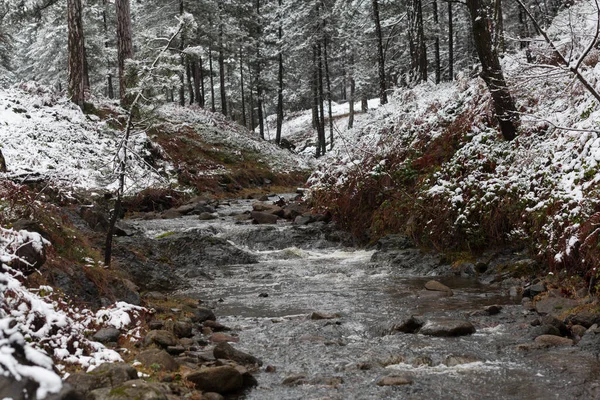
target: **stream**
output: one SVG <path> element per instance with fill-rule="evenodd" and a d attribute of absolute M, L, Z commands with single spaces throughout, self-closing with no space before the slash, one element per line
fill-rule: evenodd
<path fill-rule="evenodd" d="M 213 306 L 220 322 L 232 328 L 240 336 L 236 348 L 261 358 L 265 364 L 255 375 L 260 385 L 238 398 L 263 400 L 278 399 L 591 399 L 600 397 L 599 370 L 598 360 L 572 346 L 529 350 L 518 349 L 518 345 L 531 343 L 530 324 L 538 315 L 520 306 L 520 298 L 510 298 L 507 288 L 479 283 L 476 279 L 444 275 L 436 276 L 436 269 L 423 276 L 371 261 L 374 251 L 349 247 L 315 234 L 314 228 L 300 227 L 280 220 L 276 226 L 254 225 L 237 221 L 233 216 L 251 209 L 252 201 L 238 200 L 218 208 L 220 219 L 202 222 L 195 216 L 169 220 L 130 221 L 150 239 L 166 232 L 211 232 L 258 258 L 257 264 L 221 265 L 206 271 L 210 277 L 191 278 L 190 288 L 180 293 Z M 438 337 L 394 332 L 392 327 L 413 315 L 421 316 L 425 320 L 440 318 L 467 319 L 476 327 L 476 334 L 457 337 Z M 453 297 L 442 297 L 437 293 L 424 290 L 425 283 L 433 278 L 453 289 Z M 388 375 L 401 376 L 411 383 L 399 386 L 378 386 L 377 381 Z M 503 310 L 497 315 L 471 315 L 489 305 L 501 305 Z M 310 319 L 314 312 L 326 314 L 334 319 Z M 305 229 L 310 229 L 310 235 L 300 236 Z"/>

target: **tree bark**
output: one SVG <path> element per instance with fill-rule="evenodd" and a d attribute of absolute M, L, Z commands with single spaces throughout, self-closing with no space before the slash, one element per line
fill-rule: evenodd
<path fill-rule="evenodd" d="M 203 108 L 203 94 L 201 91 L 201 78 L 200 69 L 198 66 L 198 62 L 193 61 L 190 66 L 193 79 L 193 91 L 194 95 L 193 98 L 196 104 Z"/>
<path fill-rule="evenodd" d="M 348 77 L 350 84 L 350 91 L 349 108 L 348 129 L 353 129 L 355 111 L 354 104 L 355 102 L 356 88 L 354 76 L 354 53 L 352 52 L 350 59 L 350 64 L 348 69 L 349 73 L 348 72 L 349 77 Z"/>
<path fill-rule="evenodd" d="M 224 49 L 224 28 L 222 10 L 223 4 L 222 0 L 219 3 L 219 50 L 218 61 L 219 65 L 220 85 L 221 109 L 222 114 L 226 116 L 228 115 L 226 94 L 225 79 Z"/>
<path fill-rule="evenodd" d="M 283 76 L 284 71 L 283 66 L 283 50 L 281 47 L 281 43 L 283 36 L 283 30 L 281 22 L 278 27 L 279 52 L 278 57 L 278 85 L 277 108 L 277 119 L 276 136 L 275 140 L 276 144 L 280 144 L 281 140 L 283 119 L 284 115 L 283 104 L 283 91 L 284 87 Z M 278 0 L 278 5 L 281 10 L 282 4 L 282 0 Z"/>
<path fill-rule="evenodd" d="M 434 40 L 434 49 L 435 71 L 435 82 L 436 84 L 440 83 L 441 79 L 441 72 L 440 51 L 439 28 L 439 21 L 438 2 L 437 0 L 433 0 L 433 17 L 434 25 L 436 30 Z"/>
<path fill-rule="evenodd" d="M 378 59 L 379 85 L 379 96 L 381 106 L 388 103 L 386 87 L 385 62 L 385 58 L 383 48 L 382 30 L 381 27 L 379 11 L 379 5 L 378 0 L 372 0 L 372 12 L 375 25 L 376 35 L 377 39 Z"/>
<path fill-rule="evenodd" d="M 257 115 L 258 119 L 260 138 L 265 139 L 264 117 L 263 110 L 263 94 L 262 81 L 261 60 L 260 43 L 260 39 L 261 33 L 260 24 L 258 24 L 256 31 L 256 76 L 257 98 Z M 260 17 L 260 0 L 256 0 L 256 14 L 259 19 Z"/>
<path fill-rule="evenodd" d="M 84 37 L 82 17 L 82 5 L 81 0 L 68 0 L 67 6 L 68 30 L 68 92 L 69 96 L 73 102 L 83 109 L 85 97 L 85 58 Z"/>
<path fill-rule="evenodd" d="M 333 123 L 332 108 L 332 103 L 331 82 L 329 69 L 329 65 L 327 47 L 328 44 L 326 36 L 323 41 L 323 53 L 325 72 L 325 77 L 327 93 L 328 111 L 329 122 L 330 140 L 330 150 L 332 150 L 334 145 Z"/>
<path fill-rule="evenodd" d="M 319 130 L 318 128 L 319 136 L 318 145 L 320 148 L 320 155 L 325 155 L 326 151 L 325 126 L 324 99 L 324 89 L 323 82 L 324 78 L 323 67 L 323 54 L 320 43 L 317 46 L 318 70 L 318 96 L 320 119 Z"/>
<path fill-rule="evenodd" d="M 481 76 L 485 82 L 491 94 L 495 112 L 502 134 L 505 139 L 510 141 L 516 137 L 517 130 L 518 118 L 515 103 L 508 89 L 493 41 L 492 34 L 488 28 L 492 26 L 492 22 L 488 10 L 493 9 L 483 0 L 467 0 L 467 5 L 471 19 L 474 38 L 474 42 L 482 67 Z"/>
<path fill-rule="evenodd" d="M 452 2 L 448 0 L 448 61 L 448 75 L 449 81 L 453 81 L 454 77 L 454 41 L 453 11 Z"/>
<path fill-rule="evenodd" d="M 215 99 L 214 81 L 213 74 L 212 51 L 210 47 L 209 46 L 209 73 L 210 79 L 211 99 L 211 110 L 214 114 L 215 110 L 216 112 Z"/>
<path fill-rule="evenodd" d="M 129 0 L 115 0 L 117 23 L 117 49 L 118 67 L 120 91 L 120 100 L 122 105 L 127 105 L 127 89 L 131 83 L 127 78 L 125 68 L 126 60 L 133 58 L 132 32 Z"/>
<path fill-rule="evenodd" d="M 240 47 L 240 70 L 241 92 L 241 103 L 242 111 L 241 109 L 242 117 L 242 124 L 243 126 L 247 126 L 246 110 L 245 101 L 244 79 L 243 62 L 243 51 Z"/>

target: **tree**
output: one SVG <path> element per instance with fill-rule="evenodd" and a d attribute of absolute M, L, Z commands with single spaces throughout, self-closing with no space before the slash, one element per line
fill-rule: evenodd
<path fill-rule="evenodd" d="M 467 6 L 470 14 L 475 47 L 482 66 L 482 71 L 480 75 L 485 82 L 491 94 L 495 112 L 503 137 L 509 141 L 515 138 L 517 133 L 517 125 L 519 120 L 514 100 L 507 86 L 494 43 L 492 33 L 489 29 L 493 25 L 492 20 L 489 14 L 493 7 L 485 0 L 467 0 Z"/>
<path fill-rule="evenodd" d="M 73 102 L 82 108 L 84 106 L 86 82 L 85 75 L 85 55 L 84 38 L 82 16 L 82 7 L 81 0 L 68 0 L 67 4 L 68 26 L 68 92 L 69 96 Z"/>
<path fill-rule="evenodd" d="M 117 46 L 118 68 L 120 91 L 120 99 L 122 104 L 125 105 L 128 103 L 127 98 L 127 88 L 130 83 L 126 75 L 126 60 L 133 58 L 133 52 L 132 31 L 130 9 L 130 5 L 129 0 L 115 0 L 117 24 Z"/>
<path fill-rule="evenodd" d="M 383 38 L 380 19 L 379 6 L 378 0 L 372 0 L 372 13 L 374 22 L 377 41 L 378 62 L 379 82 L 379 96 L 381 106 L 388 103 L 386 87 L 385 60 L 383 49 Z"/>

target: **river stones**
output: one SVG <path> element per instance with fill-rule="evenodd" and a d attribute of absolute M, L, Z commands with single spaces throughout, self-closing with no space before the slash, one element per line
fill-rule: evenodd
<path fill-rule="evenodd" d="M 173 332 L 177 338 L 188 338 L 193 336 L 193 327 L 191 323 L 183 321 L 176 321 L 173 325 Z"/>
<path fill-rule="evenodd" d="M 452 296 L 453 295 L 453 291 L 447 286 L 439 282 L 434 280 L 429 280 L 425 285 L 425 289 L 436 292 L 442 292 L 448 296 Z"/>
<path fill-rule="evenodd" d="M 102 328 L 93 335 L 93 340 L 103 343 L 117 342 L 121 334 L 120 330 L 113 328 Z"/>
<path fill-rule="evenodd" d="M 69 376 L 65 381 L 69 384 L 81 395 L 85 395 L 96 389 L 104 387 L 113 387 L 121 384 L 127 381 L 138 379 L 138 374 L 135 368 L 125 363 L 104 363 L 88 373 L 80 372 L 75 373 Z"/>
<path fill-rule="evenodd" d="M 338 318 L 338 314 L 329 313 L 317 312 L 313 312 L 310 316 L 311 321 L 312 320 L 329 320 Z"/>
<path fill-rule="evenodd" d="M 470 356 L 459 356 L 449 355 L 444 359 L 443 363 L 448 367 L 452 367 L 456 366 L 470 363 L 479 362 L 480 360 Z"/>
<path fill-rule="evenodd" d="M 389 375 L 384 377 L 383 377 L 378 380 L 377 383 L 378 386 L 398 386 L 409 385 L 413 383 L 412 379 L 408 377 L 400 375 Z"/>
<path fill-rule="evenodd" d="M 174 346 L 178 344 L 177 340 L 174 334 L 168 331 L 164 330 L 153 330 L 149 331 L 144 340 L 144 345 L 149 346 L 155 344 L 160 347 L 165 348 L 170 346 Z"/>
<path fill-rule="evenodd" d="M 190 373 L 185 379 L 195 384 L 196 389 L 208 392 L 226 393 L 241 390 L 244 386 L 244 380 L 241 373 L 235 368 L 231 366 L 220 366 L 216 367 L 207 367 L 195 372 Z"/>
<path fill-rule="evenodd" d="M 535 304 L 536 311 L 541 314 L 548 314 L 554 316 L 558 316 L 565 313 L 567 311 L 576 307 L 579 304 L 576 300 L 559 297 L 550 297 L 537 301 Z"/>
<path fill-rule="evenodd" d="M 218 359 L 226 359 L 234 361 L 240 364 L 247 365 L 257 365 L 262 366 L 262 361 L 256 357 L 236 349 L 232 346 L 225 342 L 217 344 L 213 351 L 214 357 Z"/>
<path fill-rule="evenodd" d="M 216 317 L 214 313 L 211 309 L 202 307 L 197 307 L 192 310 L 193 315 L 191 318 L 193 322 L 198 323 L 203 323 L 206 321 L 216 321 Z"/>
<path fill-rule="evenodd" d="M 405 333 L 415 333 L 424 325 L 424 321 L 419 317 L 411 316 L 411 317 L 403 321 L 398 324 L 396 324 L 392 327 L 392 331 L 400 332 Z"/>
<path fill-rule="evenodd" d="M 460 336 L 472 334 L 476 331 L 475 327 L 468 320 L 442 319 L 428 320 L 419 331 L 421 334 L 430 336 L 447 337 Z"/>
<path fill-rule="evenodd" d="M 102 388 L 91 391 L 86 398 L 90 400 L 106 400 L 129 399 L 160 400 L 166 400 L 169 398 L 166 396 L 171 394 L 171 390 L 164 384 L 158 383 L 151 383 L 140 379 L 128 381 L 120 385 L 110 388 Z"/>
<path fill-rule="evenodd" d="M 163 350 L 155 349 L 151 349 L 142 352 L 137 355 L 137 360 L 141 362 L 145 367 L 150 368 L 155 368 L 161 371 L 175 371 L 179 369 L 179 365 L 172 356 Z"/>
<path fill-rule="evenodd" d="M 586 328 L 590 328 L 593 324 L 600 323 L 600 314 L 593 313 L 586 311 L 581 312 L 568 316 L 568 322 L 572 325 L 580 325 Z"/>
<path fill-rule="evenodd" d="M 210 340 L 212 343 L 233 342 L 239 342 L 239 338 L 237 337 L 218 332 L 211 335 Z"/>
<path fill-rule="evenodd" d="M 570 346 L 574 343 L 572 339 L 551 335 L 542 335 L 535 338 L 535 342 L 547 346 L 555 347 L 562 346 Z"/>
<path fill-rule="evenodd" d="M 252 211 L 251 214 L 252 219 L 255 224 L 276 224 L 279 216 L 265 212 Z"/>

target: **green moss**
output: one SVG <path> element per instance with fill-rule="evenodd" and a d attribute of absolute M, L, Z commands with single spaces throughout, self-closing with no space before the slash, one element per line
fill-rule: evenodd
<path fill-rule="evenodd" d="M 173 231 L 170 231 L 166 232 L 156 236 L 156 239 L 161 239 L 167 237 L 168 237 L 175 234 L 175 232 Z"/>

